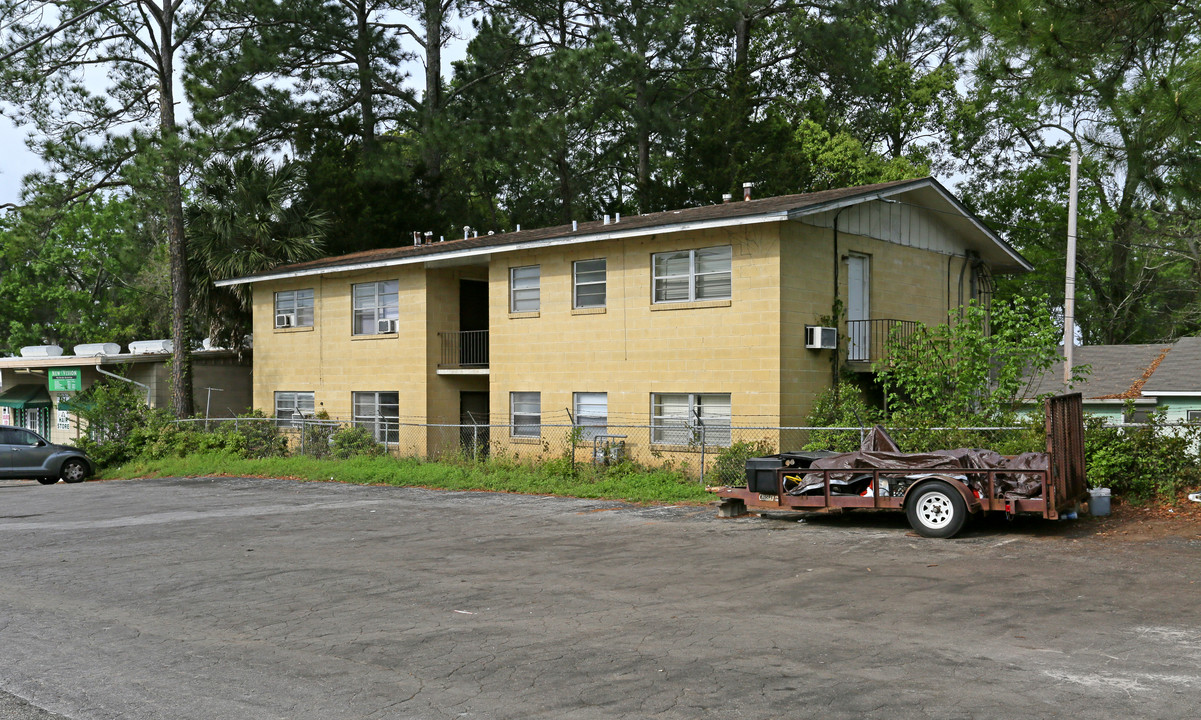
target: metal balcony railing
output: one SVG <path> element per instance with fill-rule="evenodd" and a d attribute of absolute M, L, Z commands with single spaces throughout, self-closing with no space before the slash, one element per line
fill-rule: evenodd
<path fill-rule="evenodd" d="M 438 367 L 450 369 L 487 368 L 489 364 L 489 330 L 476 330 L 475 331 L 439 332 L 439 336 L 441 344 L 441 354 Z"/>
<path fill-rule="evenodd" d="M 889 347 L 908 342 L 912 339 L 918 326 L 917 321 L 890 319 L 874 319 L 870 320 L 847 320 L 847 362 L 874 363 L 888 356 Z"/>

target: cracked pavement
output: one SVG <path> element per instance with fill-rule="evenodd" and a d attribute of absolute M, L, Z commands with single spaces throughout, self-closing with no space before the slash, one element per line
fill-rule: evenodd
<path fill-rule="evenodd" d="M 797 718 L 1191 717 L 1201 685 L 1201 542 L 1176 537 L 1136 544 L 1066 536 L 1042 520 L 982 524 L 955 541 L 929 540 L 911 535 L 901 514 L 813 518 L 803 523 L 778 519 L 717 519 L 712 507 L 643 507 L 603 501 L 237 478 L 200 478 L 60 484 L 0 482 L 0 719 L 404 718 Z"/>

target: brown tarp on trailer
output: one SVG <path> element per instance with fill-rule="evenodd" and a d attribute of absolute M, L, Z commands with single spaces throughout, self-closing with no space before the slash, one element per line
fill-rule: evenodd
<path fill-rule="evenodd" d="M 891 484 L 893 496 L 900 495 L 897 491 L 912 482 L 932 474 L 950 475 L 965 482 L 982 496 L 988 493 L 988 473 L 955 473 L 956 470 L 973 469 L 1047 470 L 1050 465 L 1049 455 L 1045 453 L 1026 453 L 1008 458 L 988 449 L 963 448 L 919 453 L 902 453 L 885 430 L 877 424 L 864 438 L 859 451 L 817 459 L 810 464 L 809 470 L 900 470 L 896 477 L 904 482 Z M 1001 498 L 1028 498 L 1040 496 L 1042 487 L 1042 474 L 1014 472 L 995 474 L 995 492 Z M 842 472 L 830 474 L 831 492 L 842 494 L 861 491 L 870 484 L 870 475 Z M 793 482 L 786 490 L 787 494 L 798 495 L 824 491 L 824 474 L 810 472 L 799 482 Z"/>

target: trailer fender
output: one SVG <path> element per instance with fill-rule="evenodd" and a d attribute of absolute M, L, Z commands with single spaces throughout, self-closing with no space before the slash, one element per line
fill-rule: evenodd
<path fill-rule="evenodd" d="M 916 491 L 933 481 L 940 481 L 948 483 L 957 490 L 965 502 L 969 515 L 974 515 L 980 512 L 982 508 L 981 502 L 964 482 L 953 476 L 932 474 L 922 478 L 909 486 L 906 490 L 902 507 L 907 507 L 911 497 L 916 497 Z"/>

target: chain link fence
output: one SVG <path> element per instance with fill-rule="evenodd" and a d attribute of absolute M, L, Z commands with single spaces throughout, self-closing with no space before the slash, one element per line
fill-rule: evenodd
<path fill-rule="evenodd" d="M 321 458 L 352 454 L 357 446 L 345 438 L 380 446 L 388 455 L 432 461 L 445 460 L 479 462 L 506 460 L 540 463 L 563 458 L 574 468 L 583 465 L 614 466 L 629 462 L 643 467 L 673 470 L 708 484 L 739 484 L 743 479 L 746 459 L 805 449 L 856 450 L 869 428 L 674 425 L 670 426 L 549 424 L 525 425 L 412 423 L 380 420 L 366 423 L 340 419 L 209 418 L 177 421 L 196 431 L 220 432 L 227 429 L 277 435 L 285 442 L 288 454 Z M 940 448 L 980 447 L 1008 454 L 1043 449 L 1041 433 L 1025 426 L 965 428 L 888 428 L 903 452 L 916 452 Z"/>

